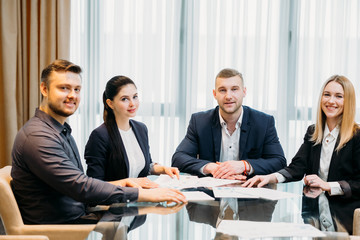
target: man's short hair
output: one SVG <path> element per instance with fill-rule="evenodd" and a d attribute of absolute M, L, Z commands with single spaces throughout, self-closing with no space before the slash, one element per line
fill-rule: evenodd
<path fill-rule="evenodd" d="M 81 67 L 71 62 L 66 60 L 58 59 L 53 62 L 44 69 L 43 70 L 41 74 L 41 83 L 45 82 L 46 86 L 49 86 L 49 76 L 50 76 L 52 72 L 71 72 L 75 73 L 80 74 L 82 71 Z"/>
<path fill-rule="evenodd" d="M 239 76 L 241 79 L 243 86 L 244 84 L 244 82 L 243 77 L 241 73 L 234 69 L 228 68 L 224 68 L 226 69 L 222 69 L 217 75 L 215 80 L 219 78 L 228 78 L 236 76 Z"/>

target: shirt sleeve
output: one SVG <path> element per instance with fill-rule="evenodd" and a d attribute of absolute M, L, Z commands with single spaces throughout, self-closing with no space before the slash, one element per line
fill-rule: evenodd
<path fill-rule="evenodd" d="M 341 185 L 337 182 L 328 182 L 330 186 L 331 190 L 330 189 L 329 195 L 333 196 L 336 195 L 344 195 L 344 193 L 340 186 Z"/>
<path fill-rule="evenodd" d="M 286 178 L 281 174 L 277 172 L 275 173 L 274 174 L 277 179 L 278 183 L 282 183 L 285 182 Z"/>
<path fill-rule="evenodd" d="M 119 202 L 129 202 L 136 201 L 138 197 L 138 190 L 134 188 L 116 186 L 112 184 L 86 176 L 75 164 L 71 154 L 72 150 L 62 138 L 42 132 L 41 134 L 35 134 L 28 137 L 23 147 L 24 152 L 23 156 L 28 156 L 24 161 L 33 174 L 57 191 L 74 199 L 80 202 L 92 204 L 109 204 Z"/>

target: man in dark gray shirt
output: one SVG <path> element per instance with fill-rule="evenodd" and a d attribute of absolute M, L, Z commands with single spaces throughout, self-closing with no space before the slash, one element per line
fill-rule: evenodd
<path fill-rule="evenodd" d="M 84 174 L 76 144 L 71 134 L 71 127 L 64 121 L 75 112 L 80 102 L 81 78 L 81 67 L 65 60 L 56 60 L 42 71 L 40 89 L 42 96 L 42 101 L 34 116 L 21 128 L 16 137 L 12 152 L 12 170 L 11 175 L 13 179 L 11 183 L 24 223 L 31 224 L 76 223 L 87 223 L 86 218 L 85 204 L 108 204 L 120 202 L 147 201 L 156 202 L 163 201 L 186 202 L 185 197 L 178 190 L 164 189 L 152 189 L 132 188 L 135 186 L 139 187 L 134 181 L 127 179 L 115 181 L 110 183 L 88 177 Z"/>

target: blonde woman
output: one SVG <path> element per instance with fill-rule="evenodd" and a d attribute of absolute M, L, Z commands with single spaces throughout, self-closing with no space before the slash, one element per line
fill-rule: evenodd
<path fill-rule="evenodd" d="M 272 183 L 298 181 L 304 178 L 304 183 L 311 187 L 318 187 L 327 192 L 328 196 L 341 195 L 336 197 L 343 199 L 353 198 L 358 199 L 360 196 L 360 134 L 358 125 L 355 122 L 356 101 L 354 88 L 351 82 L 344 76 L 335 75 L 329 78 L 325 83 L 322 88 L 319 99 L 316 124 L 309 127 L 304 138 L 304 142 L 293 159 L 289 166 L 275 173 L 267 175 L 253 177 L 244 183 L 243 186 L 248 187 L 256 186 L 261 187 L 268 183 Z"/>

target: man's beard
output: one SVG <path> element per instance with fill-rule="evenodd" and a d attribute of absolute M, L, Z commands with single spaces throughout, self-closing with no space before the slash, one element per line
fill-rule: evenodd
<path fill-rule="evenodd" d="M 68 117 L 72 115 L 74 113 L 69 113 L 65 112 L 61 109 L 57 108 L 56 106 L 49 102 L 48 105 L 51 110 L 56 114 L 63 117 Z"/>
<path fill-rule="evenodd" d="M 219 106 L 224 113 L 228 114 L 232 114 L 238 111 L 241 107 L 241 105 L 232 110 L 228 111 L 225 107 L 219 105 Z"/>

